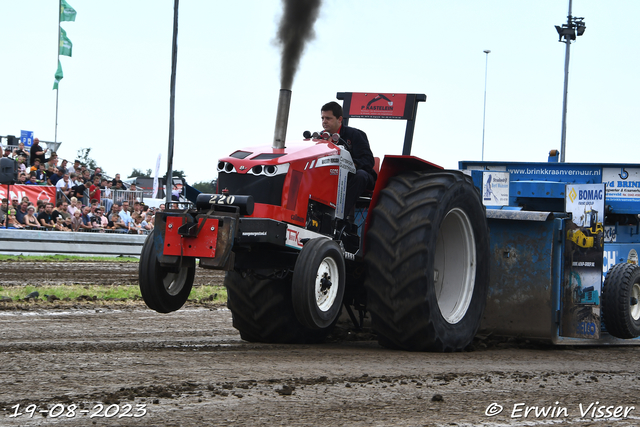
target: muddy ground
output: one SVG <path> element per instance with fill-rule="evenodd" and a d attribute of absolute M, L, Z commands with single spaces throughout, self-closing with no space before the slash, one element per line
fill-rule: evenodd
<path fill-rule="evenodd" d="M 481 337 L 473 343 L 473 351 L 451 354 L 396 352 L 379 347 L 370 331 L 356 332 L 343 323 L 327 343 L 320 345 L 268 345 L 243 342 L 231 324 L 231 315 L 224 306 L 191 306 L 166 316 L 146 309 L 140 303 L 100 305 L 85 302 L 55 309 L 53 304 L 14 304 L 0 309 L 0 426 L 204 426 L 211 425 L 444 426 L 571 425 L 588 426 L 640 426 L 640 374 L 637 369 L 640 347 L 552 347 L 537 343 Z M 136 265 L 91 265 L 92 283 L 130 283 L 136 280 Z M 76 263 L 58 267 L 40 264 L 48 283 L 85 283 L 86 266 Z M 38 266 L 15 263 L 1 263 L 2 284 L 21 285 L 26 274 L 32 277 Z M 220 274 L 202 274 L 195 280 L 204 284 L 220 282 Z"/>

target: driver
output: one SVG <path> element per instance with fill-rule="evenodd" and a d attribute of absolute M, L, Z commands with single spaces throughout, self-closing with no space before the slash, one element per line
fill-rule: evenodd
<path fill-rule="evenodd" d="M 331 134 L 338 133 L 342 139 L 346 142 L 356 168 L 356 174 L 349 174 L 345 202 L 345 216 L 350 216 L 355 205 L 357 198 L 367 190 L 373 190 L 377 177 L 374 167 L 375 162 L 366 134 L 361 130 L 351 127 L 342 124 L 343 118 L 343 110 L 340 104 L 336 102 L 330 102 L 322 106 L 321 113 L 322 125 L 323 129 Z"/>

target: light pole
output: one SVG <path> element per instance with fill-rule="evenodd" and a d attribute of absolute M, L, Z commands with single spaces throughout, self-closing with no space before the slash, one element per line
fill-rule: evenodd
<path fill-rule="evenodd" d="M 485 69 L 485 74 L 484 95 L 484 99 L 483 120 L 482 143 L 482 162 L 484 159 L 484 150 L 485 130 L 486 108 L 486 100 L 487 84 L 487 80 L 488 58 L 488 54 L 492 51 L 488 50 L 487 50 L 482 51 L 486 54 Z"/>
<path fill-rule="evenodd" d="M 576 36 L 582 36 L 586 28 L 583 17 L 572 17 L 572 0 L 569 0 L 569 6 L 568 10 L 567 23 L 560 26 L 555 26 L 559 36 L 559 42 L 564 42 L 566 46 L 564 76 L 563 108 L 562 119 L 561 144 L 560 162 L 565 162 L 566 140 L 566 126 L 567 106 L 568 84 L 569 63 L 570 55 L 570 45 L 572 40 L 576 40 Z"/>

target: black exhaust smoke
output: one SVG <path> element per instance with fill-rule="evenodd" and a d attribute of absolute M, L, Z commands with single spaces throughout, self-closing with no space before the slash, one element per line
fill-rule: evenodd
<path fill-rule="evenodd" d="M 315 37 L 313 26 L 318 16 L 321 3 L 321 0 L 283 0 L 284 11 L 277 34 L 277 41 L 282 46 L 281 67 L 281 85 L 274 136 L 273 148 L 284 148 L 291 96 L 291 90 L 295 74 L 306 43 Z"/>

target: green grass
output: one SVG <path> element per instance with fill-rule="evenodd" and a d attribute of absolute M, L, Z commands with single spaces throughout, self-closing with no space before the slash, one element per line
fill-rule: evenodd
<path fill-rule="evenodd" d="M 53 262 L 76 261 L 88 261 L 95 262 L 99 261 L 108 262 L 133 262 L 138 263 L 140 259 L 136 257 L 122 256 L 113 257 L 89 256 L 54 255 L 0 255 L 0 262 L 5 261 L 18 261 L 41 262 Z"/>
<path fill-rule="evenodd" d="M 63 301 L 66 297 L 73 301 L 84 296 L 92 298 L 97 296 L 97 300 L 108 301 L 115 299 L 133 300 L 141 298 L 139 287 L 135 285 L 72 285 L 38 286 L 29 285 L 22 287 L 23 286 L 0 287 L 0 296 L 10 297 L 12 300 L 17 301 L 24 298 L 30 293 L 36 291 L 39 293 L 39 300 L 46 300 L 45 295 L 54 295 Z M 207 286 L 194 286 L 189 296 L 189 300 L 195 300 L 199 301 L 214 295 L 213 303 L 226 303 L 227 297 L 226 287 L 222 286 Z"/>

